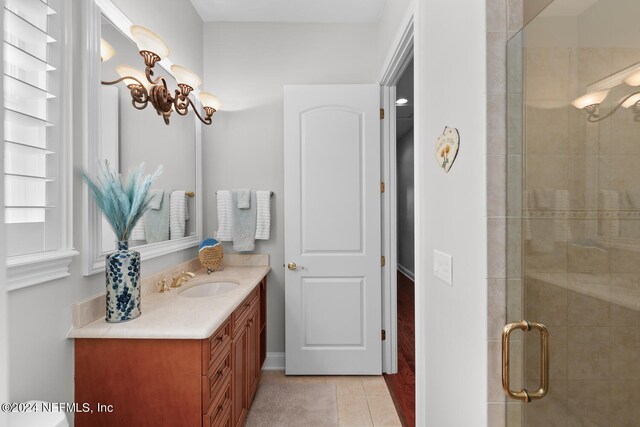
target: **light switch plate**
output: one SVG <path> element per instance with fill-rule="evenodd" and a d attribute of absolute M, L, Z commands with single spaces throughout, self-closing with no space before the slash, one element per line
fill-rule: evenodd
<path fill-rule="evenodd" d="M 452 255 L 447 254 L 437 250 L 433 250 L 433 266 L 434 276 L 435 276 L 447 284 L 452 286 L 453 267 L 452 264 Z"/>

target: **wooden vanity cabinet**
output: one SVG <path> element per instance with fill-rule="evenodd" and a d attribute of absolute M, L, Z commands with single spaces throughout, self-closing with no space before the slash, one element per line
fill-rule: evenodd
<path fill-rule="evenodd" d="M 258 387 L 265 351 L 262 344 L 266 341 L 265 317 L 262 309 L 266 302 L 266 276 L 211 337 L 203 340 L 167 339 L 75 339 L 75 402 L 88 403 L 95 412 L 75 413 L 75 426 L 109 426 L 120 425 L 164 427 L 179 426 L 238 427 L 243 425 Z M 113 405 L 113 412 L 97 412 L 98 404 Z"/>
<path fill-rule="evenodd" d="M 260 282 L 260 326 L 260 368 L 262 367 L 266 359 L 266 350 L 267 346 L 266 339 L 266 326 L 267 312 L 266 299 L 267 291 L 266 287 L 267 285 L 267 281 L 266 277 Z"/>
<path fill-rule="evenodd" d="M 234 312 L 231 318 L 233 337 L 231 351 L 233 364 L 232 369 L 233 375 L 231 387 L 233 398 L 232 426 L 237 427 L 243 425 L 256 390 L 260 372 L 260 331 L 258 327 L 260 322 L 261 288 L 257 287 Z"/>
<path fill-rule="evenodd" d="M 247 331 L 248 350 L 247 351 L 247 385 L 248 401 L 252 402 L 255 395 L 260 377 L 261 366 L 260 353 L 260 307 L 258 302 L 250 313 L 248 322 Z"/>
<path fill-rule="evenodd" d="M 247 343 L 247 332 L 246 328 L 241 328 L 236 334 L 233 340 L 231 349 L 232 359 L 232 369 L 231 390 L 233 402 L 232 403 L 233 408 L 232 410 L 231 425 L 235 427 L 242 424 L 247 415 L 248 403 L 246 396 L 246 378 L 247 352 L 248 348 Z"/>

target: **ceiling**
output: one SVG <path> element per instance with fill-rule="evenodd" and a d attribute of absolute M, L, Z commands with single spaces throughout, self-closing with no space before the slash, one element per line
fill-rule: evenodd
<path fill-rule="evenodd" d="M 190 0 L 204 21 L 245 22 L 287 22 L 310 23 L 378 23 L 386 0 Z"/>

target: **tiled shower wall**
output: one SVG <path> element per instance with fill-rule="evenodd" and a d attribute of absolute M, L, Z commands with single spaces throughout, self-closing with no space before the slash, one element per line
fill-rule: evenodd
<path fill-rule="evenodd" d="M 520 289 L 519 277 L 511 277 L 507 269 L 507 235 L 507 230 L 510 220 L 508 216 L 506 204 L 507 196 L 507 130 L 506 115 L 507 96 L 506 41 L 523 27 L 523 0 L 486 0 L 487 19 L 486 24 L 487 36 L 487 187 L 488 273 L 488 341 L 488 427 L 516 426 L 521 418 L 521 404 L 506 401 L 501 386 L 501 331 L 507 320 L 506 291 L 508 282 L 511 289 Z M 519 317 L 519 307 L 510 307 L 509 317 Z M 517 366 L 513 366 L 513 372 L 522 372 Z M 521 342 L 514 340 L 514 347 L 521 346 Z"/>
<path fill-rule="evenodd" d="M 640 309 L 629 309 L 631 296 L 640 286 L 640 253 L 637 242 L 640 237 L 640 220 L 624 216 L 638 213 L 635 205 L 630 213 L 605 205 L 604 192 L 625 192 L 640 195 L 638 125 L 624 110 L 597 125 L 586 125 L 584 113 L 569 106 L 571 100 L 582 94 L 588 84 L 637 62 L 640 57 L 638 48 L 546 47 L 527 47 L 524 53 L 527 65 L 527 153 L 527 175 L 522 182 L 522 154 L 507 138 L 507 129 L 514 129 L 506 121 L 507 100 L 522 104 L 522 87 L 517 86 L 519 74 L 506 75 L 506 42 L 527 21 L 527 8 L 537 0 L 487 0 L 487 82 L 488 264 L 489 283 L 488 290 L 488 427 L 518 426 L 523 419 L 530 425 L 634 425 L 640 417 L 640 407 L 636 404 L 640 391 L 638 352 L 640 348 L 640 335 L 637 331 Z M 501 329 L 506 322 L 520 319 L 524 312 L 525 317 L 543 321 L 552 334 L 551 379 L 554 385 L 548 398 L 534 411 L 523 412 L 520 403 L 505 400 L 501 387 Z M 542 189 L 567 193 L 567 207 L 553 209 L 558 216 L 521 220 L 522 210 L 537 210 L 526 193 Z M 507 306 L 507 293 L 523 291 L 519 263 L 523 242 L 525 247 L 524 267 L 527 273 L 525 306 Z M 530 387 L 537 385 L 536 352 L 527 351 L 525 378 L 513 378 L 513 385 L 523 382 Z M 517 338 L 511 341 L 515 351 L 523 352 L 523 344 Z M 511 186 L 525 193 L 511 198 Z M 522 365 L 512 367 L 512 373 L 522 374 Z M 508 301 L 521 302 L 522 298 L 512 294 Z M 519 206 L 507 202 L 519 200 Z M 621 98 L 616 92 L 611 98 Z M 525 348 L 536 350 L 537 345 Z"/>
<path fill-rule="evenodd" d="M 570 101 L 583 94 L 589 85 L 639 62 L 640 49 L 614 28 L 621 25 L 621 14 L 633 15 L 636 10 L 620 7 L 618 0 L 600 0 L 595 8 L 576 18 L 580 29 L 578 39 L 547 36 L 562 34 L 571 24 L 571 18 L 538 18 L 527 30 L 524 60 L 526 65 L 525 98 L 525 171 L 522 202 L 525 216 L 520 242 L 523 249 L 524 317 L 544 323 L 549 328 L 551 339 L 550 393 L 545 400 L 524 406 L 524 419 L 529 426 L 566 425 L 637 426 L 640 413 L 637 402 L 640 391 L 638 351 L 640 347 L 638 296 L 640 269 L 637 261 L 640 254 L 638 219 L 640 192 L 638 125 L 632 113 L 623 109 L 598 123 L 587 123 L 585 113 L 571 106 Z M 525 388 L 535 387 L 538 381 L 536 336 L 527 334 L 525 345 Z M 601 110 L 603 115 L 620 99 L 635 90 L 625 84 L 613 87 Z M 613 24 L 598 32 L 591 22 L 609 22 Z M 594 46 L 593 38 L 585 40 L 584 34 L 597 34 L 600 45 Z M 603 16 L 602 11 L 606 6 L 612 15 Z"/>

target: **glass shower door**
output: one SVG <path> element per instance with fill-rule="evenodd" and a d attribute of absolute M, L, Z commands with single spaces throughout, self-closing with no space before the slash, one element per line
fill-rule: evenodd
<path fill-rule="evenodd" d="M 640 33 L 639 28 L 640 2 L 636 0 L 556 0 L 509 41 L 507 48 L 508 75 L 507 242 L 507 316 L 509 324 L 524 320 L 530 323 L 517 325 L 507 341 L 509 385 L 507 426 L 640 426 L 640 217 L 640 94 Z M 543 366 L 544 347 L 537 324 L 548 330 L 548 366 Z M 546 372 L 549 390 L 539 392 Z"/>

